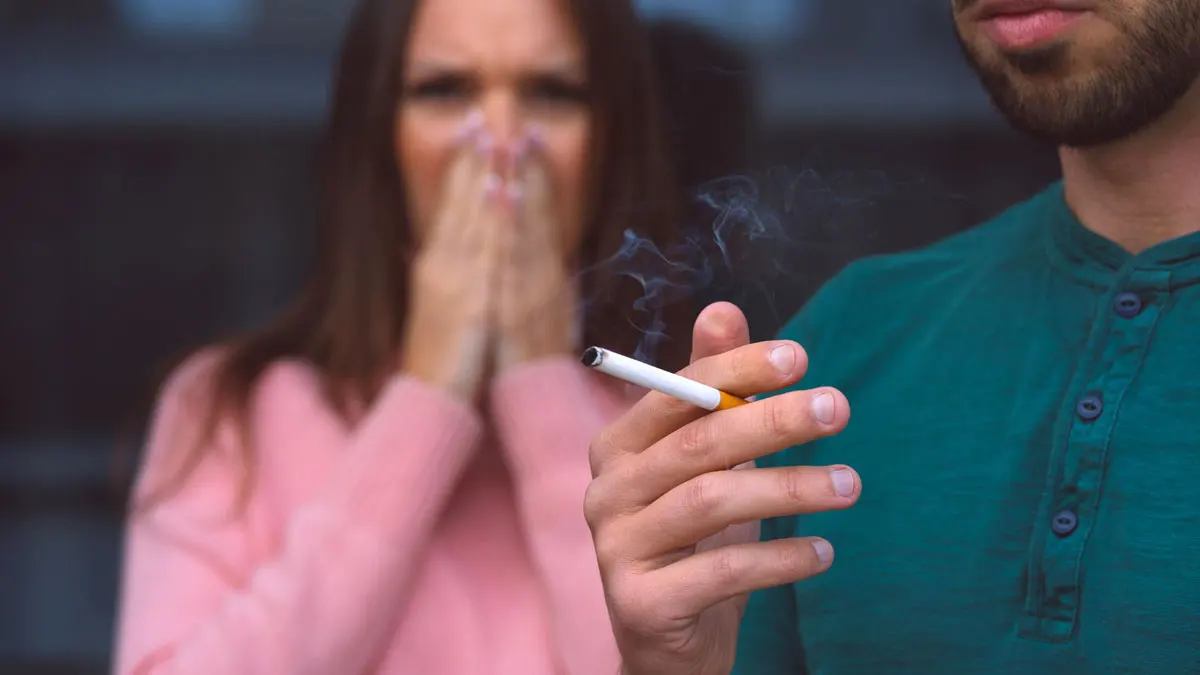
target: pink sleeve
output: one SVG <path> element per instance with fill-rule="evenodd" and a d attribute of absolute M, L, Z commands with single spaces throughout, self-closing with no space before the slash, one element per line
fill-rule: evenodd
<path fill-rule="evenodd" d="M 127 537 L 114 673 L 121 675 L 362 674 L 382 660 L 427 538 L 480 436 L 481 424 L 471 409 L 440 392 L 408 379 L 393 381 L 353 433 L 340 435 L 329 408 L 313 404 L 294 420 L 274 420 L 292 433 L 276 440 L 342 442 L 336 451 L 344 455 L 317 498 L 289 515 L 282 527 L 282 540 L 269 557 L 255 555 L 261 544 L 255 526 L 265 509 L 261 495 L 252 494 L 246 511 L 230 509 L 243 468 L 227 442 L 215 444 L 181 491 L 146 512 L 131 516 Z M 197 425 L 197 408 L 184 406 L 186 378 L 176 377 L 163 393 L 152 429 L 140 483 L 157 473 Z M 262 394 L 288 396 L 279 386 Z M 254 485 L 261 485 L 272 477 L 259 475 Z M 300 392 L 300 397 L 320 398 L 313 392 Z"/>
<path fill-rule="evenodd" d="M 583 515 L 583 498 L 591 476 L 588 458 L 589 443 L 599 430 L 623 411 L 624 400 L 595 382 L 596 376 L 575 361 L 566 357 L 527 364 L 502 375 L 493 384 L 490 407 L 516 483 L 520 509 L 531 550 L 548 597 L 559 658 L 565 675 L 610 675 L 618 671 L 620 661 L 607 612 L 591 536 Z"/>

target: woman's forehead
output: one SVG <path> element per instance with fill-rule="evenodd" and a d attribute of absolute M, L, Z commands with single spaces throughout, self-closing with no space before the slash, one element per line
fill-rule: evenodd
<path fill-rule="evenodd" d="M 583 57 L 582 45 L 566 4 L 560 0 L 424 0 L 419 3 L 410 38 L 408 61 L 416 67 L 429 67 L 491 67 L 553 69 L 557 70 L 579 68 Z"/>

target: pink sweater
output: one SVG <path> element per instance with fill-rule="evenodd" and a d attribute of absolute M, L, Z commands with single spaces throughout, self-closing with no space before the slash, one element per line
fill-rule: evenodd
<path fill-rule="evenodd" d="M 593 435 L 624 408 L 625 400 L 577 363 L 566 357 L 528 365 L 500 377 L 491 388 L 486 417 L 438 390 L 401 376 L 392 383 L 352 429 L 323 401 L 316 371 L 300 362 L 278 363 L 265 374 L 253 397 L 251 438 L 256 452 L 248 507 L 232 511 L 239 479 L 245 475 L 231 442 L 236 432 L 227 424 L 182 491 L 132 519 L 128 534 L 114 672 L 120 675 L 352 675 L 374 673 L 397 675 L 615 675 L 619 666 L 589 533 L 582 515 L 582 500 L 590 475 L 586 450 Z M 207 357 L 197 357 L 173 376 L 161 396 L 138 489 L 153 487 L 195 432 L 201 409 L 193 397 Z"/>

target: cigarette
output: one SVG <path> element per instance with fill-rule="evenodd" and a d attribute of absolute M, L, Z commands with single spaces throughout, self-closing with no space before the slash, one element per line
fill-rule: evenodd
<path fill-rule="evenodd" d="M 732 395 L 718 389 L 666 371 L 626 356 L 598 347 L 591 347 L 584 352 L 581 360 L 584 365 L 597 371 L 624 381 L 671 396 L 709 411 L 723 410 L 747 404 L 746 400 Z"/>

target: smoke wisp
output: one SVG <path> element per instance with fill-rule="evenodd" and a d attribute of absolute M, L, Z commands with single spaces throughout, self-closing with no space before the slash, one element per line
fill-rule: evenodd
<path fill-rule="evenodd" d="M 584 275 L 600 272 L 611 278 L 629 278 L 641 285 L 642 295 L 634 304 L 634 328 L 643 336 L 633 357 L 652 362 L 662 341 L 686 337 L 667 335 L 663 309 L 686 298 L 708 295 L 736 300 L 754 294 L 765 300 L 771 312 L 780 318 L 774 299 L 775 290 L 792 278 L 805 273 L 802 262 L 814 252 L 876 237 L 879 231 L 855 225 L 854 210 L 873 207 L 902 192 L 911 194 L 922 182 L 900 184 L 880 171 L 847 171 L 821 172 L 812 167 L 797 171 L 777 166 L 757 176 L 747 174 L 728 176 L 705 183 L 693 191 L 688 223 L 679 240 L 661 247 L 633 230 L 626 230 L 621 248 L 611 257 L 584 271 Z"/>

